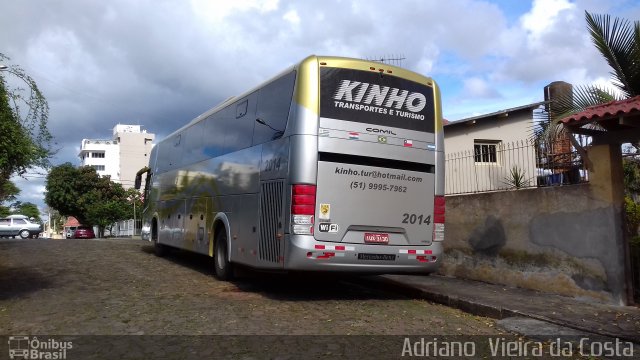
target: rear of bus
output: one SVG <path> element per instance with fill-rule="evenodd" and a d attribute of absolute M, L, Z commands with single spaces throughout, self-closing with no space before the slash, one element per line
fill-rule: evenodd
<path fill-rule="evenodd" d="M 434 272 L 441 262 L 444 236 L 444 162 L 442 121 L 439 89 L 433 80 L 407 70 L 385 64 L 344 58 L 312 57 L 300 66 L 297 98 L 300 108 L 298 122 L 310 124 L 313 115 L 317 132 L 313 136 L 301 135 L 291 141 L 291 209 L 290 232 L 285 251 L 285 268 L 389 273 L 398 272 Z M 302 133 L 313 133 L 299 125 Z"/>

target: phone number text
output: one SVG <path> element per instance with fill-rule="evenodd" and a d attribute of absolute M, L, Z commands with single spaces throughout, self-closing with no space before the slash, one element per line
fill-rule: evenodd
<path fill-rule="evenodd" d="M 406 193 L 407 191 L 407 186 L 385 184 L 377 183 L 373 183 L 357 181 L 350 182 L 350 188 L 354 190 L 367 190 L 389 192 L 397 192 Z"/>

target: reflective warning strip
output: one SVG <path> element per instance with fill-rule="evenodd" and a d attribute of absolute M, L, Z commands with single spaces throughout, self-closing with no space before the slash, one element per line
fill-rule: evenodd
<path fill-rule="evenodd" d="M 414 259 L 419 261 L 420 262 L 429 262 L 429 259 L 425 256 L 415 256 L 412 255 L 408 256 L 408 259 Z"/>
<path fill-rule="evenodd" d="M 355 251 L 355 247 L 351 246 L 337 245 L 315 245 L 315 249 L 318 250 L 324 250 L 343 251 Z"/>
<path fill-rule="evenodd" d="M 420 250 L 404 249 L 400 249 L 399 252 L 401 254 L 416 254 L 421 255 L 419 254 L 426 255 L 430 255 L 432 254 L 432 250 Z"/>
<path fill-rule="evenodd" d="M 307 255 L 308 258 L 315 259 L 329 259 L 332 257 L 344 257 L 346 253 L 341 253 L 321 251 L 322 252 L 309 252 Z"/>

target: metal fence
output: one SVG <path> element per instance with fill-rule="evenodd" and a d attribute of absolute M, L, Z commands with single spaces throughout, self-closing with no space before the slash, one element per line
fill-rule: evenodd
<path fill-rule="evenodd" d="M 548 186 L 554 186 L 583 183 L 588 181 L 588 174 L 579 153 L 573 149 L 569 141 L 559 142 L 546 146 L 531 140 L 523 140 L 508 143 L 500 142 L 475 142 L 473 150 L 451 153 L 446 155 L 446 181 L 445 190 L 446 194 L 462 194 Z"/>
<path fill-rule="evenodd" d="M 127 237 L 140 235 L 142 224 L 141 219 L 131 219 L 118 222 L 112 225 L 111 232 L 105 229 L 105 236 L 120 237 Z"/>

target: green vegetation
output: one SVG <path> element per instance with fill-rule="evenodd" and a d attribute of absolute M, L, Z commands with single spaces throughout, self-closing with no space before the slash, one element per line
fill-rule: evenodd
<path fill-rule="evenodd" d="M 633 200 L 640 196 L 640 163 L 634 158 L 628 158 L 623 160 L 624 185 L 625 193 L 624 206 L 626 231 L 633 250 L 640 254 L 640 237 L 639 233 L 640 223 L 640 204 Z"/>
<path fill-rule="evenodd" d="M 134 202 L 137 209 L 141 209 L 140 194 L 134 189 L 125 190 L 122 185 L 111 181 L 109 177 L 100 177 L 92 166 L 85 166 L 77 168 L 70 163 L 66 163 L 52 168 L 46 180 L 45 202 L 51 207 L 57 209 L 62 215 L 75 217 L 81 224 L 98 226 L 101 237 L 106 228 L 119 221 L 133 218 Z"/>
<path fill-rule="evenodd" d="M 640 95 L 640 21 L 631 22 L 621 18 L 613 18 L 609 15 L 598 15 L 585 12 L 587 26 L 592 42 L 610 66 L 613 84 L 623 96 L 617 96 L 613 90 L 592 84 L 573 87 L 573 93 L 558 96 L 551 106 L 553 110 L 538 117 L 538 125 L 533 135 L 542 143 L 550 144 L 560 137 L 567 135 L 563 126 L 556 121 L 583 110 L 588 107 L 612 101 L 625 99 Z"/>
<path fill-rule="evenodd" d="M 511 187 L 511 188 L 518 189 L 526 187 L 529 184 L 525 177 L 525 171 L 516 165 L 510 169 L 509 175 L 505 179 L 504 183 Z"/>
<path fill-rule="evenodd" d="M 40 217 L 40 212 L 38 208 L 35 204 L 29 202 L 23 203 L 21 202 L 17 202 L 11 205 L 14 214 L 19 214 L 27 216 L 30 218 L 34 218 L 36 222 L 41 223 L 42 221 Z"/>
<path fill-rule="evenodd" d="M 53 153 L 49 147 L 52 137 L 47 128 L 48 116 L 48 103 L 38 87 L 35 81 L 18 66 L 6 64 L 11 59 L 0 52 L 0 64 L 7 66 L 6 70 L 0 71 L 0 135 L 0 187 L 0 204 L 15 200 L 20 191 L 9 179 L 14 175 L 22 176 L 31 168 L 38 167 L 45 168 L 49 167 L 49 160 Z M 9 86 L 5 80 L 5 76 L 14 77 L 27 85 L 27 89 Z M 6 214 L 10 212 L 10 208 L 0 205 L 0 214 Z"/>

